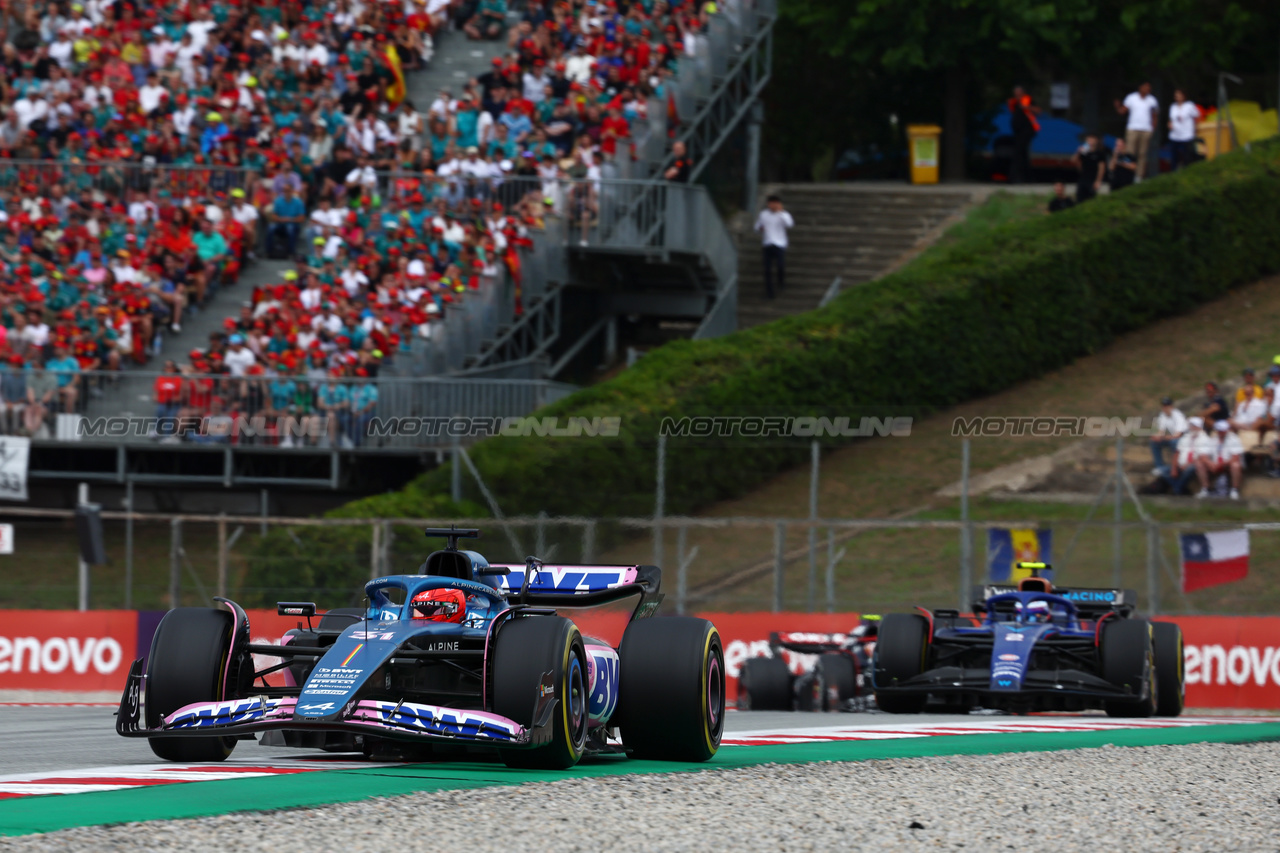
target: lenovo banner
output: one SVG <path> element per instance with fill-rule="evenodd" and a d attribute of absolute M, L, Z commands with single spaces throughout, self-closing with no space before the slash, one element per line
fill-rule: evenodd
<path fill-rule="evenodd" d="M 146 654 L 162 613 L 145 611 L 6 611 L 0 625 L 0 690 L 121 691 L 131 661 Z M 1197 708 L 1280 709 L 1280 617 L 1237 617 L 1184 616 L 1169 619 L 1183 627 L 1188 705 Z M 780 613 L 704 613 L 719 629 L 724 643 L 730 702 L 737 698 L 737 676 L 745 659 L 770 654 L 768 639 L 771 632 L 813 635 L 813 640 L 841 639 L 858 624 L 858 614 Z M 288 629 L 306 624 L 296 617 L 279 617 L 274 611 L 249 610 L 254 642 L 277 643 Z M 609 643 L 617 643 L 626 617 L 588 626 Z M 811 669 L 816 656 L 784 652 L 784 658 L 794 673 Z M 260 658 L 257 665 L 264 668 L 279 661 Z M 279 684 L 279 673 L 269 680 Z"/>
<path fill-rule="evenodd" d="M 1280 709 L 1280 617 L 1235 617 L 1187 616 L 1167 619 L 1180 625 L 1184 634 L 1186 695 L 1188 707 L 1215 708 Z"/>
<path fill-rule="evenodd" d="M 66 691 L 122 690 L 137 644 L 138 613 L 131 611 L 91 611 L 86 613 L 62 611 L 10 611 L 0 619 L 0 689 L 36 689 Z"/>

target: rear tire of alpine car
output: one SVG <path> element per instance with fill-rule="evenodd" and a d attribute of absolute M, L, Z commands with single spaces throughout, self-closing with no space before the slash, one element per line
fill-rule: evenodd
<path fill-rule="evenodd" d="M 623 743 L 636 758 L 693 762 L 703 762 L 716 755 L 724 729 L 725 707 L 725 675 L 723 645 L 718 630 L 710 621 L 692 617 L 643 618 L 628 625 L 619 648 L 620 681 L 617 711 Z"/>
<path fill-rule="evenodd" d="M 353 624 L 360 621 L 365 617 L 366 611 L 362 608 L 336 608 L 328 611 L 321 616 L 316 629 L 317 633 L 335 632 L 340 633 Z"/>
<path fill-rule="evenodd" d="M 827 653 L 820 656 L 815 668 L 821 690 L 822 699 L 821 710 L 828 711 L 837 711 L 856 695 L 857 690 L 856 679 L 856 667 L 853 660 L 848 655 L 836 653 Z M 832 687 L 836 692 L 834 703 L 832 695 Z"/>
<path fill-rule="evenodd" d="M 1101 655 L 1103 678 L 1114 686 L 1138 694 L 1146 694 L 1143 700 L 1113 700 L 1103 703 L 1107 715 L 1114 717 L 1151 717 L 1156 712 L 1159 683 L 1153 659 L 1152 624 L 1142 619 L 1114 619 L 1104 625 L 1101 640 Z"/>
<path fill-rule="evenodd" d="M 792 676 L 785 663 L 779 658 L 756 657 L 745 661 L 740 670 L 738 681 L 737 710 L 774 711 L 792 711 Z"/>
<path fill-rule="evenodd" d="M 876 704 L 881 711 L 894 714 L 919 714 L 923 709 L 927 699 L 927 693 L 896 694 L 884 692 L 884 688 L 892 688 L 895 684 L 917 676 L 924 671 L 929 647 L 929 622 L 918 614 L 890 614 L 883 619 L 878 634 L 873 663 Z"/>
<path fill-rule="evenodd" d="M 499 750 L 508 767 L 534 769 L 566 769 L 575 765 L 584 753 L 588 733 L 589 701 L 585 648 L 580 633 L 571 620 L 553 616 L 516 617 L 498 629 L 493 652 L 493 711 L 528 728 L 533 726 L 533 716 L 543 673 L 552 672 L 557 701 L 552 720 L 553 736 L 551 742 L 535 748 Z"/>
<path fill-rule="evenodd" d="M 1155 621 L 1152 625 L 1156 679 L 1157 706 L 1156 715 L 1161 716 L 1181 716 L 1185 706 L 1185 681 L 1183 637 L 1178 624 Z"/>
<path fill-rule="evenodd" d="M 187 705 L 199 702 L 212 702 L 230 698 L 224 686 L 233 622 L 232 614 L 224 610 L 209 608 L 177 608 L 168 612 L 162 619 L 153 637 L 146 668 L 145 720 L 148 729 L 157 728 L 166 716 Z M 149 738 L 149 744 L 155 755 L 164 760 L 186 762 L 217 762 L 228 758 L 237 742 L 233 737 L 183 738 Z"/>

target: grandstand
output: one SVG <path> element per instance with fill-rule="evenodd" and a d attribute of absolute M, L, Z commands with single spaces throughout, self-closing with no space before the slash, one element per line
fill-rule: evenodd
<path fill-rule="evenodd" d="M 3 284 L 3 433 L 32 436 L 32 481 L 255 488 L 379 489 L 405 456 L 431 465 L 455 438 L 397 435 L 369 425 L 374 418 L 522 415 L 571 389 L 556 381 L 618 358 L 624 318 L 696 322 L 701 337 L 734 330 L 738 265 L 733 241 L 698 177 L 729 136 L 750 120 L 769 71 L 774 0 L 632 6 L 622 15 L 612 3 L 557 6 L 529 0 L 506 11 L 502 27 L 479 32 L 449 4 L 416 5 L 410 13 L 382 4 L 326 14 L 317 6 L 134 11 L 123 6 L 62 12 L 57 4 L 36 4 L 13 42 L 12 103 L 0 128 L 0 216 L 9 226 L 0 243 Z M 200 435 L 229 419 L 228 434 Z"/>

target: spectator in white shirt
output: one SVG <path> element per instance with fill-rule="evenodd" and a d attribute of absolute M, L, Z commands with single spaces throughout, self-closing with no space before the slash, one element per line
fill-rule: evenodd
<path fill-rule="evenodd" d="M 253 352 L 246 347 L 243 336 L 239 334 L 232 334 L 228 340 L 229 348 L 224 358 L 225 364 L 232 377 L 243 377 L 248 367 L 252 366 L 256 361 Z"/>
<path fill-rule="evenodd" d="M 1176 451 L 1179 439 L 1187 430 L 1187 420 L 1183 413 L 1175 407 L 1173 399 L 1167 396 L 1161 399 L 1161 411 L 1155 420 L 1155 433 L 1150 443 L 1154 466 L 1152 475 L 1160 475 L 1165 469 L 1163 451 L 1167 448 Z"/>
<path fill-rule="evenodd" d="M 1182 89 L 1175 89 L 1173 94 L 1174 102 L 1170 107 L 1168 127 L 1170 140 L 1173 150 L 1173 167 L 1178 169 L 1190 164 L 1196 157 L 1195 142 L 1198 122 L 1202 114 L 1198 106 L 1187 98 Z"/>
<path fill-rule="evenodd" d="M 1187 428 L 1178 440 L 1173 459 L 1167 473 L 1161 474 L 1169 485 L 1172 493 L 1177 495 L 1186 494 L 1190 479 L 1198 473 L 1196 464 L 1197 448 L 1203 449 L 1207 453 L 1214 451 L 1212 438 L 1207 436 L 1203 429 L 1203 419 L 1199 417 L 1187 418 Z M 1206 484 L 1201 479 L 1199 491 L 1203 491 Z"/>
<path fill-rule="evenodd" d="M 785 210 L 779 197 L 771 194 L 767 200 L 766 208 L 760 212 L 754 227 L 756 231 L 761 233 L 763 248 L 763 270 L 766 295 L 769 300 L 775 298 L 773 275 L 776 268 L 778 291 L 785 289 L 785 257 L 788 244 L 787 230 L 795 225 L 790 213 Z"/>
<path fill-rule="evenodd" d="M 155 72 L 149 72 L 146 78 L 146 83 L 138 90 L 139 105 L 144 115 L 149 117 L 162 107 L 169 94 L 167 89 L 158 83 L 158 77 Z"/>
<path fill-rule="evenodd" d="M 1239 437 L 1233 433 L 1229 421 L 1217 421 L 1214 426 L 1217 436 L 1212 453 L 1197 453 L 1196 466 L 1203 486 L 1196 497 L 1201 498 L 1210 496 L 1207 486 L 1213 483 L 1219 475 L 1225 474 L 1229 475 L 1229 497 L 1233 500 L 1239 500 L 1239 489 L 1243 471 L 1244 449 Z"/>
<path fill-rule="evenodd" d="M 1137 158 L 1137 180 L 1141 181 L 1147 175 L 1147 164 L 1152 135 L 1159 112 L 1159 105 L 1157 99 L 1151 95 L 1151 84 L 1143 81 L 1138 87 L 1136 92 L 1131 93 L 1121 102 L 1115 102 L 1115 107 L 1120 114 L 1128 117 L 1125 136 L 1126 148 Z"/>

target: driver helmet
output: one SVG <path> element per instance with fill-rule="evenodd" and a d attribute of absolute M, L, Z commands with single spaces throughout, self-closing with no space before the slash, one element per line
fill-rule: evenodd
<path fill-rule="evenodd" d="M 852 630 L 852 636 L 858 639 L 875 639 L 878 634 L 878 629 L 880 618 L 878 615 L 867 615 L 862 617 L 860 624 Z"/>
<path fill-rule="evenodd" d="M 441 588 L 420 592 L 413 597 L 410 603 L 410 613 L 412 619 L 424 619 L 438 622 L 461 623 L 466 615 L 466 598 L 463 592 L 456 589 Z"/>
<path fill-rule="evenodd" d="M 1025 617 L 1027 622 L 1048 623 L 1052 618 L 1052 614 L 1048 602 L 1042 601 L 1033 601 L 1027 604 L 1025 612 Z"/>

